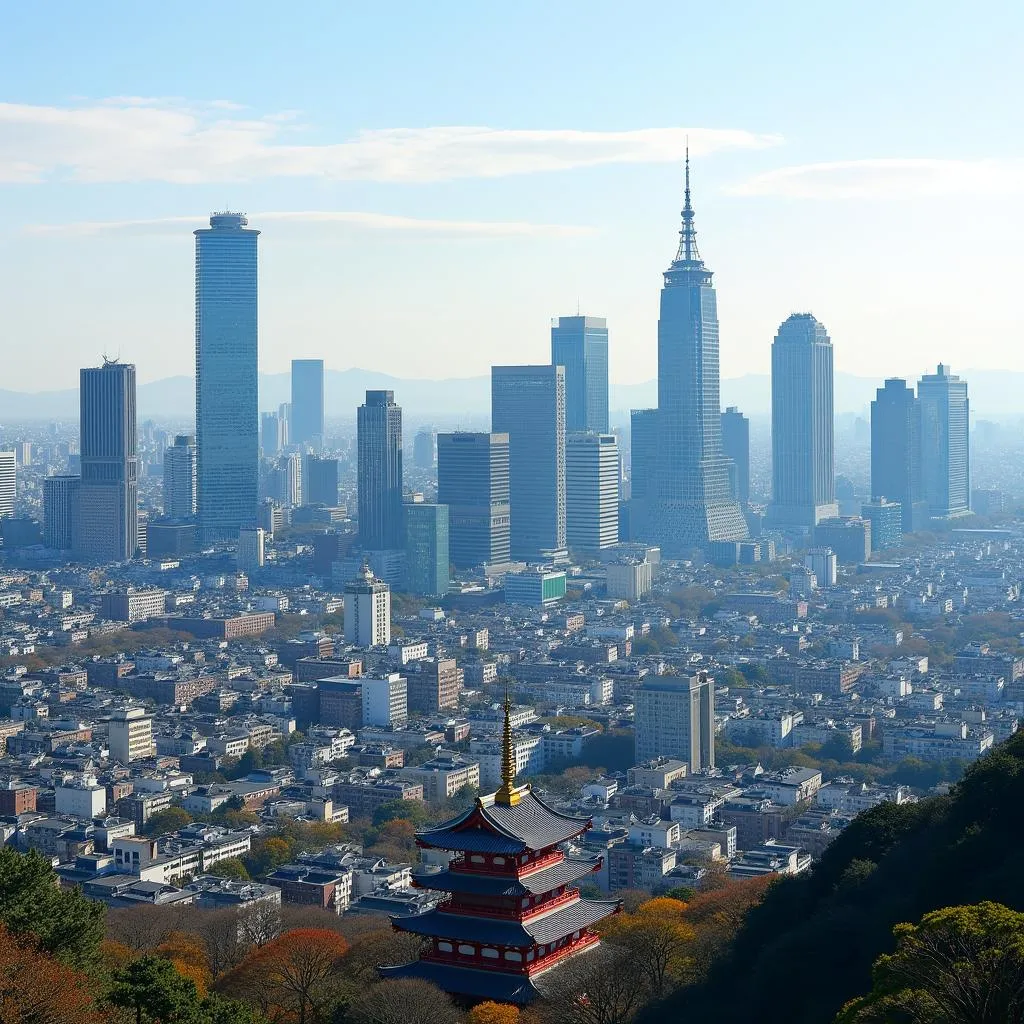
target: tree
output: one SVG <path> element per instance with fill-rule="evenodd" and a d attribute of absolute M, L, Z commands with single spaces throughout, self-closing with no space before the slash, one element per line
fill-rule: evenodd
<path fill-rule="evenodd" d="M 371 931 L 352 938 L 351 948 L 346 958 L 344 967 L 347 981 L 358 987 L 376 984 L 380 979 L 377 968 L 383 965 L 396 965 L 410 962 L 418 958 L 424 941 L 417 936 L 406 932 L 397 932 L 377 926 Z"/>
<path fill-rule="evenodd" d="M 4 847 L 0 852 L 0 922 L 15 936 L 30 934 L 35 936 L 40 950 L 55 956 L 72 967 L 84 968 L 95 960 L 104 932 L 105 907 L 84 897 L 79 889 L 60 889 L 51 864 L 34 850 L 24 855 L 9 847 Z"/>
<path fill-rule="evenodd" d="M 646 975 L 651 994 L 656 998 L 662 997 L 671 983 L 681 980 L 687 966 L 690 946 L 695 936 L 695 930 L 685 919 L 686 904 L 675 899 L 660 897 L 644 903 L 633 914 L 625 913 L 608 919 L 601 931 L 605 940 L 627 952 L 637 969 Z"/>
<path fill-rule="evenodd" d="M 1024 1021 L 1024 915 L 992 901 L 975 905 L 948 907 L 926 914 L 918 925 L 898 924 L 893 932 L 897 940 L 896 951 L 875 961 L 872 993 L 845 1006 L 836 1019 L 837 1024 L 864 1024 L 899 1020 L 912 1024 L 1020 1024 Z"/>
<path fill-rule="evenodd" d="M 382 803 L 375 811 L 373 817 L 373 825 L 379 829 L 386 823 L 395 819 L 402 819 L 411 823 L 417 827 L 427 824 L 431 819 L 430 812 L 422 801 L 397 799 Z"/>
<path fill-rule="evenodd" d="M 134 907 L 116 909 L 108 912 L 106 919 L 106 934 L 108 939 L 123 945 L 134 952 L 152 952 L 166 939 L 169 934 L 180 927 L 181 911 L 177 908 L 145 905 Z"/>
<path fill-rule="evenodd" d="M 542 1020 L 551 1024 L 628 1024 L 644 1001 L 647 994 L 645 974 L 633 968 L 628 951 L 612 946 L 603 946 L 586 955 L 572 958 L 545 978 L 545 1001 L 537 1008 Z"/>
<path fill-rule="evenodd" d="M 498 1002 L 488 1001 L 476 1005 L 472 1008 L 467 1016 L 466 1024 L 518 1024 L 519 1018 L 519 1010 L 515 1006 Z"/>
<path fill-rule="evenodd" d="M 340 978 L 341 962 L 350 946 L 339 933 L 323 929 L 297 929 L 284 934 L 254 952 L 222 979 L 218 986 L 224 993 L 255 1000 L 262 1010 L 273 1019 L 292 1018 L 299 1024 L 314 1024 L 325 1019 L 337 996 Z"/>
<path fill-rule="evenodd" d="M 445 993 L 427 982 L 416 979 L 396 979 L 382 981 L 364 990 L 348 1007 L 348 1018 L 355 1024 L 456 1024 L 459 1017 L 454 1005 Z"/>
<path fill-rule="evenodd" d="M 233 857 L 219 861 L 210 867 L 206 873 L 218 876 L 242 881 L 246 881 L 250 879 L 249 873 L 241 859 Z"/>
<path fill-rule="evenodd" d="M 195 1019 L 198 1007 L 197 991 L 194 982 L 180 974 L 171 961 L 158 956 L 146 955 L 134 961 L 122 970 L 115 973 L 109 999 L 113 1005 L 130 1011 L 134 1014 L 135 1024 L 184 1024 Z"/>
<path fill-rule="evenodd" d="M 269 873 L 290 860 L 292 855 L 292 847 L 290 842 L 278 836 L 268 838 L 258 844 L 244 862 L 252 875 L 261 875 Z"/>
<path fill-rule="evenodd" d="M 159 837 L 168 833 L 174 832 L 192 823 L 193 819 L 192 815 L 182 807 L 176 806 L 171 806 L 153 814 L 145 823 L 142 830 L 143 834 L 152 837 Z"/>
<path fill-rule="evenodd" d="M 212 978 L 210 967 L 206 952 L 205 945 L 200 937 L 176 930 L 169 935 L 156 951 L 158 955 L 170 961 L 182 976 L 192 981 L 199 996 L 204 998 Z"/>

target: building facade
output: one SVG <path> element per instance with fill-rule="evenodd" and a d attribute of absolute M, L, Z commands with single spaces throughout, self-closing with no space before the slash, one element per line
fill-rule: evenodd
<path fill-rule="evenodd" d="M 255 523 L 258 500 L 259 466 L 257 243 L 259 232 L 249 228 L 245 215 L 225 212 L 211 215 L 210 227 L 195 231 L 196 246 L 195 269 L 197 508 L 200 542 L 236 541 L 241 527 Z"/>
<path fill-rule="evenodd" d="M 617 440 L 613 433 L 575 433 L 567 435 L 566 454 L 566 539 L 570 549 L 583 553 L 595 553 L 619 542 L 619 456 Z"/>
<path fill-rule="evenodd" d="M 768 513 L 771 524 L 778 526 L 810 529 L 822 518 L 839 516 L 834 479 L 833 365 L 832 344 L 824 327 L 811 314 L 793 314 L 781 325 L 772 346 L 772 500 Z"/>
<path fill-rule="evenodd" d="M 113 710 L 108 726 L 108 739 L 111 759 L 125 765 L 137 760 L 151 756 L 153 752 L 153 719 L 143 708 L 137 706 Z"/>
<path fill-rule="evenodd" d="M 949 367 L 939 363 L 936 373 L 922 376 L 918 385 L 921 420 L 921 463 L 922 497 L 930 516 L 938 518 L 954 518 L 968 514 L 970 509 L 969 399 L 967 382 L 949 372 Z"/>
<path fill-rule="evenodd" d="M 640 763 L 663 757 L 677 758 L 686 762 L 690 772 L 715 766 L 714 737 L 715 730 L 713 681 L 705 672 L 690 677 L 668 676 L 645 680 L 635 693 L 635 727 L 636 761 Z"/>
<path fill-rule="evenodd" d="M 902 532 L 909 533 L 915 529 L 915 511 L 922 508 L 921 453 L 921 408 L 912 388 L 901 378 L 889 378 L 877 392 L 871 406 L 871 492 L 873 500 L 886 499 L 901 505 Z"/>
<path fill-rule="evenodd" d="M 508 563 L 510 556 L 510 498 L 509 435 L 505 433 L 480 433 L 459 432 L 437 434 L 437 501 L 449 508 L 449 552 L 452 563 L 459 568 L 470 568 L 478 565 Z"/>
<path fill-rule="evenodd" d="M 393 391 L 368 390 L 364 404 L 359 407 L 357 416 L 358 478 L 358 522 L 360 543 L 365 550 L 400 549 L 404 547 L 402 440 L 402 409 L 395 403 Z"/>
<path fill-rule="evenodd" d="M 432 597 L 440 597 L 447 594 L 450 580 L 449 573 L 449 507 L 442 504 L 411 502 L 404 505 L 406 530 L 406 589 L 413 594 Z"/>
<path fill-rule="evenodd" d="M 320 359 L 293 359 L 291 363 L 291 402 L 290 443 L 303 447 L 310 446 L 315 451 L 322 451 L 324 443 L 325 417 L 324 361 Z"/>
<path fill-rule="evenodd" d="M 564 366 L 566 399 L 565 428 L 568 433 L 590 431 L 608 434 L 609 422 L 608 330 L 605 318 L 578 315 L 558 318 L 551 323 L 551 364 Z"/>
<path fill-rule="evenodd" d="M 346 585 L 344 597 L 344 633 L 346 642 L 362 647 L 385 646 L 390 643 L 390 586 L 375 577 L 367 564 L 358 577 Z"/>
<path fill-rule="evenodd" d="M 12 450 L 0 450 L 0 518 L 13 516 L 15 510 L 16 488 L 16 452 Z"/>
<path fill-rule="evenodd" d="M 304 459 L 303 476 L 303 496 L 305 504 L 337 507 L 339 491 L 339 463 L 337 459 L 310 455 Z"/>
<path fill-rule="evenodd" d="M 880 552 L 897 548 L 902 545 L 903 525 L 903 510 L 899 503 L 880 498 L 862 505 L 861 516 L 871 524 L 871 552 Z"/>
<path fill-rule="evenodd" d="M 630 540 L 651 540 L 657 535 L 653 516 L 658 496 L 658 409 L 635 409 L 631 412 L 630 429 L 630 497 L 628 507 L 628 536 Z"/>
<path fill-rule="evenodd" d="M 565 444 L 565 378 L 563 366 L 492 366 L 492 430 L 509 436 L 510 496 L 510 547 L 513 558 L 537 560 L 546 552 L 564 549 L 566 543 Z"/>
<path fill-rule="evenodd" d="M 71 550 L 73 543 L 73 527 L 78 498 L 78 489 L 82 479 L 78 476 L 64 475 L 44 478 L 43 486 L 44 545 L 55 550 Z"/>
<path fill-rule="evenodd" d="M 730 484 L 733 496 L 744 508 L 749 503 L 750 483 L 750 451 L 749 420 L 734 405 L 726 409 L 721 416 L 723 455 L 733 463 L 729 470 Z"/>
<path fill-rule="evenodd" d="M 174 445 L 166 449 L 164 456 L 163 471 L 163 497 L 164 515 L 169 518 L 178 519 L 192 518 L 196 513 L 197 467 L 196 443 L 194 435 L 178 435 L 175 439 Z"/>

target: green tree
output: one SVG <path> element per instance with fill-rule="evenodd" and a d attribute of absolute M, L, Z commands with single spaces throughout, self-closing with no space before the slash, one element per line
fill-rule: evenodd
<path fill-rule="evenodd" d="M 900 924 L 893 930 L 898 943 L 894 954 L 881 956 L 874 964 L 872 993 L 847 1005 L 836 1018 L 837 1024 L 878 1024 L 899 1020 L 909 1024 L 1020 1024 L 1024 1019 L 1024 915 L 995 902 L 984 902 L 976 905 L 948 907 L 926 914 L 918 925 Z"/>
<path fill-rule="evenodd" d="M 381 804 L 376 810 L 373 816 L 373 825 L 378 829 L 388 822 L 395 819 L 402 819 L 410 822 L 417 827 L 428 823 L 431 818 L 430 812 L 422 801 L 416 800 L 404 800 L 396 799 Z"/>
<path fill-rule="evenodd" d="M 135 1024 L 192 1024 L 199 1020 L 200 1005 L 194 982 L 180 974 L 171 961 L 158 956 L 146 955 L 134 961 L 115 973 L 109 997 L 113 1005 L 129 1011 L 134 1015 Z"/>
<path fill-rule="evenodd" d="M 143 831 L 147 836 L 156 837 L 175 831 L 192 823 L 193 819 L 190 813 L 180 806 L 171 806 L 155 813 L 145 823 Z"/>
<path fill-rule="evenodd" d="M 50 953 L 69 965 L 78 968 L 87 967 L 95 961 L 104 932 L 105 907 L 84 897 L 79 889 L 59 889 L 51 864 L 34 850 L 24 856 L 8 846 L 0 849 L 0 920 L 13 935 L 34 935 L 42 952 Z"/>
<path fill-rule="evenodd" d="M 245 881 L 250 879 L 250 875 L 243 862 L 238 858 L 228 858 L 214 864 L 208 869 L 206 873 L 221 877 Z"/>

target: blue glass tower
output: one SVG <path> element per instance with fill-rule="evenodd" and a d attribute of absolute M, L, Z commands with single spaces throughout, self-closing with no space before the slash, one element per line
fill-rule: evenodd
<path fill-rule="evenodd" d="M 606 434 L 609 430 L 608 332 L 605 318 L 578 316 L 560 317 L 551 324 L 551 364 L 565 367 L 566 413 L 566 433 L 586 431 Z"/>
<path fill-rule="evenodd" d="M 257 230 L 248 229 L 245 215 L 228 212 L 211 215 L 209 228 L 196 230 L 196 386 L 197 512 L 200 538 L 203 543 L 237 539 L 240 527 L 255 524 L 258 502 L 259 442 L 257 316 Z"/>
<path fill-rule="evenodd" d="M 664 275 L 658 330 L 658 498 L 655 527 L 661 547 L 667 555 L 681 555 L 711 542 L 747 539 L 747 526 L 738 501 L 733 497 L 730 480 L 730 461 L 722 453 L 719 363 L 719 331 L 716 300 L 711 271 L 705 267 L 697 249 L 689 180 L 689 160 L 687 155 L 684 204 L 678 254 Z"/>

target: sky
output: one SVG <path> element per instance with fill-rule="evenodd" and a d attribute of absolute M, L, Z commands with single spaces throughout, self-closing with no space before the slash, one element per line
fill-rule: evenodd
<path fill-rule="evenodd" d="M 140 382 L 194 372 L 193 230 L 215 209 L 245 210 L 260 235 L 260 370 L 282 373 L 292 358 L 322 358 L 333 369 L 356 367 L 421 378 L 474 376 L 496 363 L 548 362 L 550 318 L 580 312 L 609 318 L 611 377 L 626 384 L 655 376 L 658 291 L 677 244 L 684 149 L 689 139 L 698 243 L 718 290 L 723 377 L 767 372 L 774 330 L 793 311 L 812 311 L 833 337 L 836 369 L 870 376 L 919 374 L 935 365 L 1023 370 L 1020 225 L 1024 219 L 1024 6 L 1018 3 L 874 2 L 535 2 L 501 5 L 451 2 L 131 4 L 97 1 L 5 5 L 0 43 L 0 389 L 35 391 L 75 386 L 78 368 L 114 355 L 136 363 Z"/>

